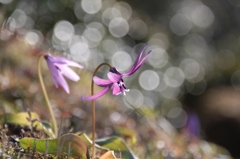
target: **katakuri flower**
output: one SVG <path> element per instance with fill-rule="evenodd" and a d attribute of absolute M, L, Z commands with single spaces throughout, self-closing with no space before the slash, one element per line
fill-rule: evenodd
<path fill-rule="evenodd" d="M 75 62 L 65 58 L 61 57 L 56 57 L 52 56 L 49 54 L 45 54 L 44 57 L 46 61 L 51 74 L 55 85 L 57 89 L 59 86 L 60 85 L 67 93 L 71 92 L 69 91 L 69 87 L 64 77 L 76 82 L 81 79 L 80 78 L 69 66 L 78 67 L 78 68 L 82 68 L 84 67 Z"/>
<path fill-rule="evenodd" d="M 125 84 L 122 78 L 125 77 L 129 76 L 135 73 L 143 64 L 147 59 L 152 50 L 148 51 L 146 55 L 141 59 L 142 56 L 144 51 L 147 46 L 148 45 L 145 45 L 139 54 L 135 62 L 131 68 L 127 73 L 120 73 L 115 67 L 111 67 L 107 75 L 109 79 L 102 79 L 96 76 L 93 77 L 93 80 L 95 84 L 101 87 L 103 87 L 105 88 L 101 91 L 91 96 L 86 97 L 82 97 L 83 100 L 93 100 L 98 98 L 104 95 L 105 94 L 112 88 L 112 94 L 115 95 L 123 94 L 124 95 L 130 90 L 128 89 L 127 89 Z"/>

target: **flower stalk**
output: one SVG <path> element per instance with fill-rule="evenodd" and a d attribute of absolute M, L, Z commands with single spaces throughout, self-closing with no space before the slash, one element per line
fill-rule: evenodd
<path fill-rule="evenodd" d="M 92 159 L 95 159 L 95 99 L 93 99 L 91 103 L 92 109 Z M 113 67 L 109 64 L 107 63 L 101 63 L 95 70 L 93 74 L 93 78 L 95 76 L 100 68 L 105 65 L 111 68 L 110 69 Z M 94 95 L 94 82 L 92 77 L 91 88 L 91 95 Z"/>
<path fill-rule="evenodd" d="M 38 75 L 40 83 L 45 99 L 47 105 L 48 111 L 50 114 L 52 124 L 54 135 L 55 133 L 55 137 L 59 136 L 58 135 L 58 128 L 56 120 L 54 116 L 53 111 L 51 107 L 51 106 L 48 95 L 46 89 L 45 85 L 43 81 L 41 69 L 41 62 L 44 57 L 44 54 L 41 54 L 38 59 Z"/>
<path fill-rule="evenodd" d="M 107 63 L 103 63 L 98 66 L 95 70 L 93 74 L 91 86 L 91 96 L 86 96 L 88 97 L 81 96 L 82 99 L 88 101 L 92 100 L 92 159 L 95 159 L 95 99 L 99 98 L 106 94 L 111 88 L 112 90 L 112 94 L 114 95 L 118 95 L 122 94 L 125 95 L 129 90 L 126 86 L 123 79 L 121 78 L 130 76 L 136 72 L 144 63 L 147 59 L 152 51 L 153 50 L 148 51 L 146 55 L 144 57 L 143 55 L 145 48 L 146 50 L 147 45 L 145 45 L 138 55 L 137 58 L 132 66 L 128 72 L 124 73 L 119 72 L 116 68 Z M 99 68 L 103 66 L 104 65 L 106 65 L 110 67 L 108 74 L 107 72 L 108 79 L 103 79 L 96 76 L 96 74 Z M 99 92 L 95 94 L 94 94 L 94 83 L 99 86 L 104 88 Z"/>

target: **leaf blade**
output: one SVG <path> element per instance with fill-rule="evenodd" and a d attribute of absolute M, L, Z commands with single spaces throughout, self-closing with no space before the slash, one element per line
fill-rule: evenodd
<path fill-rule="evenodd" d="M 40 139 L 30 138 L 26 137 L 19 140 L 20 145 L 23 149 L 27 149 L 29 148 L 34 149 L 39 152 L 44 153 L 47 151 L 47 152 L 51 154 L 57 155 L 58 153 L 61 154 L 68 154 L 69 152 L 69 144 L 71 144 L 70 151 L 71 155 L 85 159 L 88 159 L 88 155 L 87 144 L 82 138 L 76 135 L 72 134 L 67 134 L 58 138 L 52 139 Z"/>

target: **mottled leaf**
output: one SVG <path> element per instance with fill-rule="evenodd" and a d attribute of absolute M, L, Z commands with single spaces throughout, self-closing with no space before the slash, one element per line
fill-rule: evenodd
<path fill-rule="evenodd" d="M 55 139 L 44 139 L 26 138 L 28 137 L 20 139 L 19 142 L 21 147 L 25 149 L 32 148 L 30 149 L 35 149 L 35 151 L 48 154 L 60 155 L 65 154 L 69 156 L 76 157 L 78 157 L 82 159 L 88 159 L 88 155 L 87 144 L 82 138 L 74 134 L 67 134 Z"/>

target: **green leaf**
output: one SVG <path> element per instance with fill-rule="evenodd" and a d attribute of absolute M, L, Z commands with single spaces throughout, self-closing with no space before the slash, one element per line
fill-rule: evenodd
<path fill-rule="evenodd" d="M 96 147 L 103 150 L 114 150 L 116 152 L 120 152 L 121 154 L 122 159 L 137 159 L 137 158 L 126 145 L 126 144 L 121 138 L 117 137 L 107 137 L 109 138 L 105 138 L 97 139 L 95 142 L 95 147 Z M 77 132 L 79 133 L 75 133 L 79 136 L 85 141 L 86 141 L 88 146 L 92 146 L 92 141 L 85 133 Z"/>
<path fill-rule="evenodd" d="M 75 133 L 75 134 L 80 137 L 86 142 L 88 146 L 91 146 L 92 142 L 92 141 L 88 136 L 86 133 L 79 132 Z"/>
<path fill-rule="evenodd" d="M 0 116 L 0 124 L 7 123 L 23 126 L 34 127 L 38 130 L 44 131 L 49 137 L 54 138 L 54 133 L 53 135 L 52 129 L 45 126 L 41 123 L 37 114 L 32 112 L 22 112 L 20 113 L 10 113 L 4 114 Z"/>
<path fill-rule="evenodd" d="M 69 156 L 76 157 L 78 157 L 82 159 L 87 159 L 88 157 L 87 143 L 80 137 L 74 134 L 67 134 L 55 139 L 44 139 L 26 138 L 28 137 L 20 139 L 19 141 L 20 145 L 23 149 L 27 149 L 29 148 L 34 149 L 39 152 L 49 154 L 47 153 L 56 155 L 58 154 L 60 155 L 65 154 Z"/>
<path fill-rule="evenodd" d="M 120 126 L 116 126 L 115 130 L 116 128 L 116 131 L 121 135 L 119 136 L 123 136 L 126 142 L 127 141 L 130 139 L 132 144 L 134 144 L 138 141 L 137 140 L 136 134 L 134 130 L 126 127 Z"/>
<path fill-rule="evenodd" d="M 96 144 L 100 145 L 101 147 L 116 151 L 116 152 L 120 152 L 122 157 L 122 159 L 137 159 L 137 158 L 130 150 L 126 145 L 124 141 L 121 138 L 117 137 L 110 137 L 106 138 L 98 139 L 96 141 Z"/>

